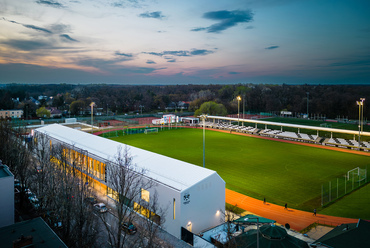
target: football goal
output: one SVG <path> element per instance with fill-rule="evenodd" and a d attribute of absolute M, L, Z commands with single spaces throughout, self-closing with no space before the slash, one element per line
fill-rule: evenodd
<path fill-rule="evenodd" d="M 365 180 L 367 175 L 367 171 L 366 169 L 362 169 L 358 167 L 348 171 L 347 174 L 347 180 L 351 180 L 356 181 L 356 182 Z"/>
<path fill-rule="evenodd" d="M 145 129 L 144 133 L 146 134 L 151 133 L 158 133 L 158 128 L 151 128 L 149 129 Z"/>

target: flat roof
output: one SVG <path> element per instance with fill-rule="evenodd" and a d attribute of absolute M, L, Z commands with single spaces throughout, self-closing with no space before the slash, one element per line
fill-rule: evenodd
<path fill-rule="evenodd" d="M 33 247 L 48 248 L 46 247 L 64 248 L 68 248 L 64 243 L 45 222 L 41 217 L 17 223 L 7 226 L 0 228 L 0 238 L 2 247 L 13 247 L 13 241 L 18 240 L 23 234 L 23 237 L 32 236 L 33 240 Z"/>
<path fill-rule="evenodd" d="M 146 169 L 146 174 L 144 175 L 180 191 L 185 190 L 217 172 L 215 171 L 192 164 L 152 152 L 135 147 L 127 145 L 130 153 L 133 159 L 133 163 L 136 164 L 139 169 Z M 39 132 L 44 133 L 58 140 L 81 149 L 85 150 L 102 158 L 114 162 L 119 148 L 123 152 L 126 145 L 115 141 L 70 128 L 59 124 L 53 124 L 34 130 Z"/>
<path fill-rule="evenodd" d="M 207 116 L 207 119 L 216 119 L 232 121 L 238 122 L 236 121 L 242 122 L 253 123 L 269 125 L 278 126 L 298 128 L 303 129 L 307 129 L 319 131 L 324 131 L 328 132 L 341 133 L 351 134 L 358 135 L 359 131 L 331 128 L 323 127 L 311 126 L 294 124 L 284 123 L 274 122 L 264 121 L 252 119 L 246 119 L 230 117 L 220 116 Z M 361 135 L 366 136 L 370 136 L 370 132 L 361 132 Z"/>

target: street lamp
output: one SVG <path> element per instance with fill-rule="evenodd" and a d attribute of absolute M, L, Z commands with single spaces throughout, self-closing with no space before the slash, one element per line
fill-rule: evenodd
<path fill-rule="evenodd" d="M 205 120 L 207 117 L 208 116 L 204 114 L 199 117 L 203 120 L 203 166 L 205 169 Z"/>
<path fill-rule="evenodd" d="M 307 96 L 307 119 L 309 119 L 309 92 L 306 92 Z"/>
<path fill-rule="evenodd" d="M 356 102 L 359 107 L 359 124 L 358 122 L 359 134 L 358 140 L 359 146 L 359 150 L 361 146 L 360 141 L 361 143 L 361 133 L 363 130 L 363 107 L 365 99 L 366 98 L 360 98 L 360 101 L 356 101 Z"/>
<path fill-rule="evenodd" d="M 92 127 L 91 132 L 92 134 L 93 132 L 93 108 L 95 104 L 95 102 L 91 102 L 90 107 L 91 105 L 91 129 Z"/>
<path fill-rule="evenodd" d="M 241 97 L 239 96 L 237 96 L 238 104 L 238 127 L 239 125 L 239 109 L 241 108 L 239 108 Z"/>

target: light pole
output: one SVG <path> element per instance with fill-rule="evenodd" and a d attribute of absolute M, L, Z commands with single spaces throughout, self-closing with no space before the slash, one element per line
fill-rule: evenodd
<path fill-rule="evenodd" d="M 95 102 L 91 102 L 90 107 L 91 105 L 91 133 L 93 133 L 93 108 L 95 104 Z"/>
<path fill-rule="evenodd" d="M 203 121 L 203 166 L 205 169 L 205 120 L 207 117 L 207 115 L 204 115 L 204 114 L 200 116 Z"/>
<path fill-rule="evenodd" d="M 306 92 L 307 96 L 307 119 L 309 119 L 309 92 Z"/>
<path fill-rule="evenodd" d="M 245 104 L 245 95 L 243 95 L 243 113 L 242 117 L 244 120 L 244 115 L 245 109 L 244 110 Z M 242 122 L 242 126 L 244 126 L 244 121 Z"/>
<path fill-rule="evenodd" d="M 362 105 L 361 118 L 361 134 L 363 131 L 363 121 L 364 123 L 363 114 L 364 104 L 365 98 L 360 98 L 360 99 L 362 103 L 361 107 Z"/>
<path fill-rule="evenodd" d="M 356 101 L 356 102 L 359 107 L 359 124 L 358 122 L 359 134 L 358 140 L 359 146 L 359 150 L 361 147 L 361 143 L 360 145 L 361 139 L 361 133 L 363 130 L 363 107 L 365 99 L 366 98 L 360 98 L 360 101 Z"/>
<path fill-rule="evenodd" d="M 238 104 L 238 127 L 239 125 L 239 109 L 241 108 L 239 108 L 241 97 L 239 96 L 237 96 Z"/>

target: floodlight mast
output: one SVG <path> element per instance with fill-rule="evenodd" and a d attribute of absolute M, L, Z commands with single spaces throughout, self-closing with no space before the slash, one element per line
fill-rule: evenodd
<path fill-rule="evenodd" d="M 239 112 L 240 106 L 239 108 L 240 104 L 241 96 L 237 96 L 238 104 L 238 127 L 239 125 L 239 114 L 240 116 Z"/>
<path fill-rule="evenodd" d="M 361 148 L 361 134 L 363 131 L 363 109 L 365 98 L 360 98 L 360 101 L 356 101 L 356 103 L 359 107 L 359 124 L 358 122 L 359 134 L 358 141 L 359 151 Z"/>
<path fill-rule="evenodd" d="M 93 133 L 93 108 L 95 104 L 95 102 L 91 102 L 90 107 L 91 105 L 91 133 Z"/>
<path fill-rule="evenodd" d="M 204 114 L 199 117 L 203 120 L 203 166 L 205 169 L 205 120 L 208 116 Z"/>

